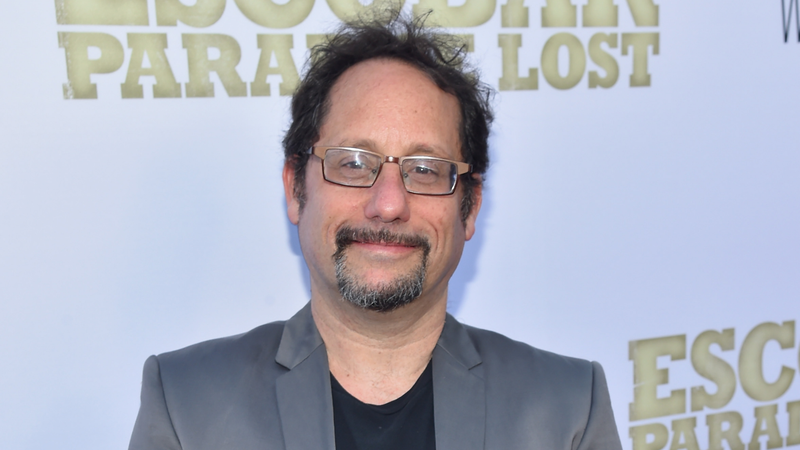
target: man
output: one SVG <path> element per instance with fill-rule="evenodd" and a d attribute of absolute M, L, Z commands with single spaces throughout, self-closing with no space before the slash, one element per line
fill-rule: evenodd
<path fill-rule="evenodd" d="M 385 26 L 377 22 L 351 24 L 314 52 L 310 68 L 292 100 L 292 124 L 284 140 L 286 159 L 283 175 L 289 218 L 297 227 L 311 282 L 311 302 L 288 321 L 268 324 L 241 335 L 207 342 L 147 359 L 144 372 L 141 407 L 131 440 L 130 449 L 454 449 L 620 449 L 620 445 L 601 366 L 545 352 L 493 333 L 462 325 L 446 313 L 448 283 L 460 259 L 464 243 L 473 236 L 481 199 L 481 181 L 488 162 L 487 141 L 491 116 L 488 91 L 473 73 L 463 72 L 462 52 L 414 21 L 398 19 Z"/>

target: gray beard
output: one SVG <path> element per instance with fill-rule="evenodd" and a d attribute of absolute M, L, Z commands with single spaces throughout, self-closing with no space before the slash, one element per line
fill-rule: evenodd
<path fill-rule="evenodd" d="M 337 232 L 336 240 L 337 250 L 333 256 L 338 287 L 343 299 L 360 308 L 381 312 L 389 312 L 401 307 L 410 303 L 421 295 L 425 278 L 430 245 L 424 237 L 416 236 L 398 235 L 386 230 L 374 231 L 344 227 Z M 369 287 L 365 284 L 358 281 L 348 269 L 347 262 L 346 249 L 355 241 L 397 243 L 421 247 L 423 251 L 420 263 L 407 274 L 398 277 L 390 282 L 374 287 Z"/>

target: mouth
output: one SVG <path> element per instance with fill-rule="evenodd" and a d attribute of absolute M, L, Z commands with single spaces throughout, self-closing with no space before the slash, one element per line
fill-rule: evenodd
<path fill-rule="evenodd" d="M 393 248 L 398 249 L 421 248 L 426 255 L 430 250 L 430 245 L 427 239 L 423 236 L 415 234 L 405 234 L 395 233 L 387 229 L 374 230 L 344 226 L 337 231 L 336 236 L 336 252 L 333 257 L 340 256 L 346 248 L 354 244 L 365 246 L 374 246 L 383 248 L 387 250 Z"/>
<path fill-rule="evenodd" d="M 417 245 L 409 245 L 397 243 L 383 241 L 363 240 L 354 240 L 350 242 L 353 244 L 376 245 L 390 247 L 398 247 L 415 248 Z"/>

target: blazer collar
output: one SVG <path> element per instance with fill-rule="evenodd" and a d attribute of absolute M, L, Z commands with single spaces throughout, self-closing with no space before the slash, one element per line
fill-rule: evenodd
<path fill-rule="evenodd" d="M 290 319 L 286 322 L 276 356 L 275 361 L 288 369 L 292 369 L 304 360 L 323 343 L 322 339 L 313 320 L 309 302 Z M 467 332 L 466 327 L 449 314 L 447 314 L 444 328 L 436 345 L 467 370 L 474 368 L 481 363 L 481 358 Z"/>
<path fill-rule="evenodd" d="M 313 320 L 309 303 L 294 316 L 286 322 L 275 361 L 289 370 L 276 380 L 277 398 L 286 450 L 335 449 L 335 441 L 329 367 L 325 347 Z M 484 448 L 486 400 L 481 358 L 467 332 L 466 328 L 448 313 L 442 333 L 433 353 L 434 411 L 437 450 L 478 450 Z"/>
<path fill-rule="evenodd" d="M 469 370 L 477 366 L 482 362 L 481 358 L 468 334 L 465 326 L 459 322 L 451 315 L 447 314 L 444 327 L 441 335 L 437 343 L 437 347 L 439 347 L 462 365 L 464 369 Z"/>
<path fill-rule="evenodd" d="M 435 421 L 436 445 L 437 450 L 478 450 L 484 448 L 486 411 L 485 387 L 481 362 L 481 358 L 467 332 L 466 328 L 448 313 L 442 333 L 433 354 L 434 411 Z"/>
<path fill-rule="evenodd" d="M 325 346 L 313 321 L 309 303 L 286 322 L 275 361 L 290 370 L 276 379 L 276 392 L 281 424 L 286 450 L 335 449 L 332 400 L 330 382 L 330 374 Z"/>
<path fill-rule="evenodd" d="M 322 339 L 313 320 L 311 312 L 311 307 L 309 302 L 291 318 L 287 321 L 284 327 L 279 347 L 275 357 L 275 361 L 288 369 L 293 369 L 311 355 L 319 346 L 323 345 Z"/>

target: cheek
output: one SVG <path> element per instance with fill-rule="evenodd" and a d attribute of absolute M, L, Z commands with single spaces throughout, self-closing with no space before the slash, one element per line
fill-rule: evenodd
<path fill-rule="evenodd" d="M 314 229 L 309 231 L 316 233 L 315 239 L 334 241 L 336 232 L 345 224 L 359 223 L 359 218 L 363 216 L 363 207 L 350 191 L 334 186 L 325 186 L 312 196 L 308 195 L 306 206 L 300 217 L 300 222 Z"/>
<path fill-rule="evenodd" d="M 465 230 L 460 218 L 460 209 L 456 203 L 454 198 L 449 202 L 442 202 L 436 205 L 432 210 L 437 216 L 430 221 L 433 230 L 435 243 L 431 243 L 440 248 L 440 251 L 450 248 L 465 240 Z"/>

